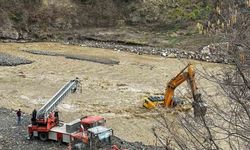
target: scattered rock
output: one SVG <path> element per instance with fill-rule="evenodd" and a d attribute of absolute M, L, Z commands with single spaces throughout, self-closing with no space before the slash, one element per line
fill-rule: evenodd
<path fill-rule="evenodd" d="M 166 52 L 163 52 L 162 51 L 161 56 L 166 57 L 167 55 L 167 53 Z"/>
<path fill-rule="evenodd" d="M 176 58 L 176 55 L 172 53 L 171 53 L 166 57 L 172 58 Z"/>
<path fill-rule="evenodd" d="M 201 54 L 208 54 L 209 55 L 210 54 L 210 50 L 209 45 L 202 48 L 204 49 L 201 50 Z"/>

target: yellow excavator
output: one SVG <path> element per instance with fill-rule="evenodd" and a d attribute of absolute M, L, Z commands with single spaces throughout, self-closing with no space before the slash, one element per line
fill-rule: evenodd
<path fill-rule="evenodd" d="M 154 108 L 158 106 L 169 107 L 174 107 L 180 104 L 182 104 L 182 101 L 174 96 L 174 91 L 176 87 L 177 87 L 185 81 L 187 81 L 190 86 L 192 94 L 192 96 L 194 100 L 192 103 L 192 107 L 194 108 L 194 115 L 196 116 L 200 116 L 200 115 L 204 116 L 206 114 L 207 108 L 206 104 L 204 102 L 201 98 L 201 94 L 197 92 L 197 88 L 198 89 L 195 82 L 195 72 L 194 67 L 192 64 L 188 64 L 182 71 L 168 82 L 165 92 L 164 96 L 152 96 L 146 97 L 143 106 L 149 109 L 150 109 Z M 186 68 L 188 70 L 185 72 Z"/>

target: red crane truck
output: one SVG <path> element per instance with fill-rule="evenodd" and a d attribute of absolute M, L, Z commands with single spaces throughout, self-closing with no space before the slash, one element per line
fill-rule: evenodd
<path fill-rule="evenodd" d="M 65 84 L 43 107 L 41 107 L 37 113 L 35 111 L 32 115 L 32 123 L 28 127 L 29 138 L 38 137 L 41 141 L 52 140 L 68 143 L 78 140 L 82 141 L 82 145 L 85 147 L 92 147 L 94 143 L 100 142 L 104 142 L 111 143 L 111 137 L 113 134 L 113 130 L 104 126 L 106 121 L 103 117 L 99 116 L 88 116 L 80 118 L 68 123 L 60 122 L 59 119 L 58 111 L 55 111 L 56 106 L 57 106 L 69 92 L 74 93 L 81 85 L 77 77 L 75 80 L 72 80 Z"/>

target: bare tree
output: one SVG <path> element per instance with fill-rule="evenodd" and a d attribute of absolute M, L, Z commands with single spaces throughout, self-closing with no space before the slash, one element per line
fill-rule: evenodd
<path fill-rule="evenodd" d="M 250 145 L 250 67 L 250 12 L 247 6 L 239 0 L 231 0 L 227 1 L 221 1 L 220 3 L 216 2 L 221 7 L 218 15 L 221 15 L 224 23 L 229 23 L 227 30 L 228 35 L 228 39 L 227 49 L 219 49 L 222 50 L 227 51 L 229 57 L 233 59 L 233 64 L 222 70 L 216 74 L 210 72 L 205 69 L 199 72 L 199 75 L 211 81 L 216 83 L 217 94 L 212 96 L 203 89 L 203 99 L 207 101 L 208 105 L 208 110 L 206 116 L 197 118 L 190 113 L 180 113 L 176 115 L 176 119 L 169 119 L 168 115 L 165 115 L 163 111 L 159 111 L 159 116 L 156 120 L 160 124 L 152 130 L 161 141 L 167 139 L 167 142 L 160 142 L 169 150 L 171 146 L 177 149 L 207 149 L 211 150 L 216 149 L 223 149 L 242 150 L 249 149 Z"/>

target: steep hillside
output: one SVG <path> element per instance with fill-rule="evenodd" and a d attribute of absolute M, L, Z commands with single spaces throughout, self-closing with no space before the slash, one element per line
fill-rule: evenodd
<path fill-rule="evenodd" d="M 36 37 L 39 32 L 57 31 L 66 31 L 74 29 L 81 29 L 87 27 L 114 27 L 123 25 L 144 26 L 153 28 L 157 26 L 164 27 L 167 25 L 166 29 L 174 29 L 185 28 L 191 25 L 198 20 L 204 20 L 209 14 L 211 10 L 211 6 L 197 0 L 193 2 L 186 0 L 182 0 L 178 2 L 171 2 L 168 0 L 162 0 L 158 1 L 154 0 L 143 1 L 137 0 L 128 0 L 124 1 L 120 0 L 104 0 L 100 1 L 94 0 L 62 0 L 59 2 L 55 0 L 23 0 L 19 1 L 13 0 L 0 0 L 0 19 L 2 20 L 0 24 L 0 37 L 5 38 L 11 38 L 15 39 L 19 38 Z"/>
<path fill-rule="evenodd" d="M 11 39 L 18 40 L 27 39 L 48 41 L 52 40 L 75 41 L 83 40 L 90 37 L 95 39 L 109 41 L 123 41 L 131 43 L 136 43 L 150 45 L 160 47 L 173 47 L 190 50 L 196 50 L 211 43 L 217 43 L 224 42 L 226 39 L 223 32 L 230 26 L 235 19 L 234 15 L 232 16 L 227 16 L 226 21 L 223 15 L 228 14 L 228 10 L 234 11 L 230 4 L 227 4 L 227 1 L 218 2 L 213 0 L 205 0 L 201 1 L 197 0 L 142 0 L 103 0 L 101 1 L 95 0 L 20 0 L 0 0 L 0 39 Z M 247 1 L 242 1 L 242 5 L 248 4 Z M 212 34 L 206 35 L 210 30 Z M 222 35 L 218 34 L 213 33 L 222 33 Z M 198 34 L 206 34 L 201 36 Z"/>

